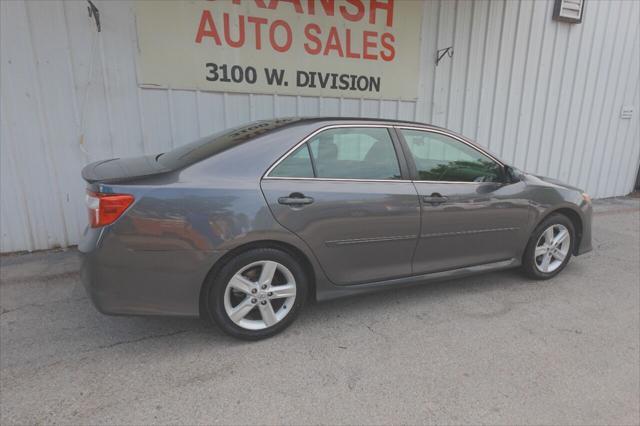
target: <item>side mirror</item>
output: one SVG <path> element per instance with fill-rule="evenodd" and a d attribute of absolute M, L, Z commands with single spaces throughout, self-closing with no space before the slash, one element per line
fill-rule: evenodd
<path fill-rule="evenodd" d="M 504 169 L 507 183 L 515 183 L 520 181 L 521 179 L 521 172 L 513 167 L 505 164 Z"/>

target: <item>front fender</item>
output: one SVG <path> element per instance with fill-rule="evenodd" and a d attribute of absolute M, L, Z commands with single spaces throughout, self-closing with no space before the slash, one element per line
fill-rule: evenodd
<path fill-rule="evenodd" d="M 557 213 L 563 214 L 568 217 L 574 224 L 577 242 L 574 246 L 574 250 L 573 254 L 577 256 L 588 252 L 592 250 L 592 239 L 591 235 L 592 219 L 592 204 L 584 200 L 581 193 L 577 193 L 577 191 L 559 191 L 554 188 L 544 188 L 548 191 L 557 193 L 550 198 L 560 197 L 561 199 L 552 203 L 548 194 L 542 199 L 535 199 L 531 200 L 532 212 L 532 218 L 530 228 L 531 234 L 539 225 L 539 224 L 552 214 Z"/>

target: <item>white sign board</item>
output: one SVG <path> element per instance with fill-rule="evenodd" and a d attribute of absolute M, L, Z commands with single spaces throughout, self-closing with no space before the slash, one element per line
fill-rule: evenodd
<path fill-rule="evenodd" d="M 140 85 L 148 87 L 164 87 L 234 92 L 413 100 L 417 98 L 422 2 L 390 0 L 238 0 L 182 1 L 148 1 L 136 1 L 136 20 L 139 48 L 138 64 Z"/>

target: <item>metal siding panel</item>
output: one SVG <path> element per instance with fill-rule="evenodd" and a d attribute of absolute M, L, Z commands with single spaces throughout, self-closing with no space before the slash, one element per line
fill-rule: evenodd
<path fill-rule="evenodd" d="M 433 98 L 432 123 L 436 125 L 446 126 L 448 109 L 449 94 L 451 78 L 452 62 L 451 58 L 445 56 L 435 68 Z M 455 31 L 455 18 L 457 2 L 451 1 L 444 1 L 440 3 L 438 18 L 437 45 L 437 49 L 443 49 L 453 45 L 453 38 Z"/>
<path fill-rule="evenodd" d="M 205 136 L 216 132 L 227 127 L 225 123 L 225 109 L 226 107 L 223 93 L 204 92 L 198 91 L 197 94 L 198 120 L 200 124 L 200 136 Z"/>
<path fill-rule="evenodd" d="M 83 153 L 85 163 L 114 156 L 111 133 L 111 123 L 104 84 L 103 70 L 101 66 L 98 38 L 102 36 L 95 30 L 95 25 L 87 16 L 86 7 L 81 7 L 75 2 L 63 2 L 63 10 L 65 15 L 67 36 L 69 41 L 69 52 L 72 71 L 75 82 L 78 110 L 78 135 L 75 142 Z"/>
<path fill-rule="evenodd" d="M 482 73 L 482 81 L 479 88 L 480 92 L 479 109 L 480 112 L 478 116 L 476 141 L 480 144 L 485 147 L 489 146 L 494 89 L 496 85 L 498 56 L 502 30 L 503 16 L 505 5 L 505 1 L 491 1 L 489 10 L 488 27 L 486 35 L 486 42 Z"/>
<path fill-rule="evenodd" d="M 451 76 L 448 94 L 446 121 L 446 127 L 459 133 L 462 129 L 462 121 L 464 114 L 464 101 L 468 69 L 469 49 L 471 29 L 471 20 L 473 11 L 474 3 L 467 0 L 458 0 L 456 8 L 455 25 L 455 32 L 453 36 L 454 55 L 451 59 Z"/>
<path fill-rule="evenodd" d="M 625 144 L 623 153 L 625 159 L 623 163 L 615 184 L 615 194 L 624 194 L 632 191 L 634 187 L 640 166 L 640 121 L 639 112 L 637 106 L 640 101 L 640 79 L 636 75 L 635 82 L 635 90 L 626 94 L 625 99 L 625 103 L 629 103 L 636 106 L 636 110 L 631 120 L 623 120 L 626 124 L 625 137 L 624 135 Z M 631 68 L 630 72 L 639 72 L 640 68 L 638 64 L 640 56 L 640 33 L 636 26 L 635 43 L 632 53 L 634 57 L 635 68 Z M 635 17 L 640 18 L 640 11 L 636 9 Z M 639 22 L 637 18 L 634 22 Z"/>
<path fill-rule="evenodd" d="M 147 89 L 141 91 L 140 95 L 141 109 L 141 117 L 142 133 L 144 140 L 145 154 L 152 154 L 169 151 L 172 146 L 172 135 L 170 109 L 166 90 Z"/>
<path fill-rule="evenodd" d="M 274 113 L 273 105 L 274 101 L 272 95 L 261 95 L 253 95 L 254 112 L 256 120 L 273 118 L 273 111 Z"/>
<path fill-rule="evenodd" d="M 505 118 L 509 100 L 509 93 L 511 86 L 511 79 L 513 60 L 513 52 L 515 44 L 515 33 L 517 26 L 517 21 L 519 14 L 520 2 L 515 2 L 507 1 L 502 20 L 502 27 L 499 51 L 497 62 L 497 67 L 495 75 L 496 83 L 491 112 L 491 124 L 488 143 L 488 148 L 499 155 L 502 155 L 502 140 L 504 132 Z"/>
<path fill-rule="evenodd" d="M 543 108 L 543 112 L 540 125 L 541 131 L 534 170 L 538 173 L 547 176 L 549 171 L 550 155 L 553 144 L 553 136 L 555 124 L 557 123 L 557 116 L 558 105 L 560 98 L 559 94 L 562 87 L 562 80 L 564 76 L 569 27 L 568 25 L 557 25 L 554 34 L 553 44 L 551 50 L 550 66 Z"/>
<path fill-rule="evenodd" d="M 37 66 L 39 97 L 44 123 L 43 128 L 45 132 L 45 152 L 52 165 L 51 187 L 58 206 L 63 227 L 60 231 L 62 247 L 68 245 L 68 241 L 77 241 L 85 224 L 86 215 L 82 201 L 84 196 L 84 185 L 78 177 L 85 157 L 77 144 L 78 136 L 78 118 L 76 112 L 75 84 L 70 63 L 69 48 L 64 11 L 60 1 L 27 3 L 28 16 L 32 22 L 39 22 L 37 26 L 32 25 L 32 37 L 35 57 L 41 66 Z"/>
<path fill-rule="evenodd" d="M 341 99 L 337 98 L 325 98 L 320 98 L 320 114 L 324 116 L 340 116 L 341 112 L 340 111 Z"/>
<path fill-rule="evenodd" d="M 98 34 L 83 2 L 2 2 L 1 121 L 2 165 L 1 252 L 40 249 L 75 243 L 84 224 L 83 185 L 78 172 L 85 163 L 109 157 L 158 152 L 251 120 L 285 116 L 361 116 L 424 121 L 448 126 L 501 153 L 504 159 L 530 171 L 570 181 L 597 196 L 621 195 L 633 188 L 640 160 L 640 139 L 638 121 L 640 36 L 637 25 L 640 11 L 638 3 L 593 2 L 578 26 L 551 20 L 552 1 L 499 2 L 495 1 L 425 1 L 421 31 L 420 71 L 418 102 L 204 92 L 180 90 L 139 89 L 136 76 L 136 35 L 132 1 L 100 2 L 103 31 Z M 435 66 L 436 49 L 454 46 L 454 55 Z M 632 120 L 621 120 L 618 114 L 623 103 L 637 106 Z"/>
<path fill-rule="evenodd" d="M 633 191 L 636 180 L 640 167 L 640 120 L 636 115 L 629 127 L 629 137 L 631 141 L 631 148 L 628 153 L 628 165 L 623 169 L 624 171 L 621 175 L 625 177 L 621 182 L 620 190 L 619 194 L 627 194 Z M 640 100 L 640 91 L 636 90 L 636 95 L 634 98 L 635 106 Z"/>
<path fill-rule="evenodd" d="M 421 33 L 420 72 L 418 92 L 418 99 L 416 107 L 416 121 L 431 122 L 433 95 L 435 68 L 435 61 L 437 46 L 437 27 L 439 2 L 435 1 L 428 1 L 424 4 Z M 380 101 L 380 111 L 381 117 L 385 108 L 384 101 Z"/>
<path fill-rule="evenodd" d="M 592 113 L 594 93 L 598 82 L 598 64 L 602 64 L 603 45 L 605 34 L 607 29 L 606 24 L 609 19 L 611 9 L 605 3 L 597 2 L 599 13 L 595 14 L 597 18 L 596 30 L 594 35 L 594 39 L 590 47 L 591 51 L 587 68 L 589 71 L 587 76 L 587 80 L 584 92 L 585 101 L 580 113 L 580 117 L 578 123 L 578 130 L 574 155 L 571 162 L 568 182 L 574 185 L 578 185 L 584 161 L 584 157 L 586 149 L 586 142 L 588 126 Z"/>
<path fill-rule="evenodd" d="M 615 89 L 608 94 L 612 101 L 611 107 L 605 110 L 606 125 L 602 138 L 614 142 L 604 152 L 601 160 L 597 162 L 597 177 L 594 171 L 594 192 L 600 196 L 605 197 L 615 194 L 607 189 L 608 182 L 614 180 L 615 175 L 612 162 L 614 158 L 620 158 L 621 149 L 625 141 L 619 139 L 619 130 L 621 122 L 626 121 L 620 118 L 620 108 L 623 104 L 626 90 L 631 90 L 632 78 L 632 72 L 631 63 L 637 60 L 637 55 L 629 55 L 628 51 L 632 51 L 638 26 L 633 24 L 632 18 L 635 16 L 636 4 L 627 2 L 623 5 L 628 7 L 624 13 L 626 24 L 619 29 L 625 33 L 621 48 L 620 53 L 621 57 L 616 61 L 617 71 L 610 73 L 609 78 L 615 78 Z M 639 66 L 636 62 L 635 69 Z"/>
<path fill-rule="evenodd" d="M 480 93 L 480 88 L 483 77 L 484 62 L 486 50 L 486 39 L 488 28 L 488 24 L 489 0 L 478 0 L 473 3 L 473 13 L 471 17 L 471 26 L 469 35 L 468 62 L 465 83 L 465 91 L 464 95 L 462 116 L 461 133 L 471 138 L 477 138 L 477 122 L 479 113 Z"/>
<path fill-rule="evenodd" d="M 193 141 L 199 138 L 198 110 L 196 92 L 192 91 L 172 90 L 168 100 L 172 113 L 172 127 L 174 135 L 173 140 L 174 146 L 179 146 Z"/>
<path fill-rule="evenodd" d="M 597 2 L 593 6 L 593 12 L 589 14 L 585 14 L 583 21 L 584 26 L 582 30 L 580 45 L 581 49 L 577 62 L 573 71 L 572 101 L 570 106 L 570 110 L 565 127 L 563 152 L 560 154 L 561 158 L 565 158 L 575 159 L 576 149 L 580 149 L 581 145 L 578 140 L 578 134 L 586 105 L 588 101 L 587 90 L 590 72 L 590 67 L 594 53 L 593 47 L 597 28 L 599 23 L 604 20 L 604 15 L 601 10 L 601 3 Z M 560 169 L 558 177 L 564 181 L 569 181 L 574 161 L 566 161 Z"/>
<path fill-rule="evenodd" d="M 414 120 L 415 114 L 415 103 L 407 101 L 398 101 L 398 119 L 403 120 L 407 120 L 409 121 Z"/>
<path fill-rule="evenodd" d="M 542 53 L 544 36 L 549 26 L 547 25 L 549 6 L 549 2 L 534 1 L 531 13 L 531 24 L 527 44 L 527 54 L 523 78 L 523 83 L 516 135 L 513 140 L 515 146 L 512 160 L 515 167 L 526 168 L 528 155 L 531 151 L 531 133 L 534 125 L 533 112 L 540 92 L 539 87 L 541 81 L 540 74 L 540 60 Z"/>
<path fill-rule="evenodd" d="M 355 99 L 344 98 L 340 98 L 340 116 L 351 117 L 358 116 L 359 112 L 359 100 Z"/>
<path fill-rule="evenodd" d="M 142 113 L 140 109 L 140 102 L 137 81 L 135 60 L 136 54 L 136 38 L 133 2 L 116 1 L 107 3 L 103 2 L 100 6 L 100 13 L 102 29 L 98 39 L 98 45 L 108 108 L 108 115 L 111 121 L 111 131 L 114 156 L 132 156 L 155 151 L 153 147 L 146 143 L 149 139 L 143 132 Z M 147 121 L 151 117 L 144 117 Z"/>
<path fill-rule="evenodd" d="M 24 209 L 16 210 L 14 214 L 26 216 L 31 228 L 33 239 L 33 246 L 24 245 L 24 249 L 35 249 L 59 246 L 65 242 L 64 225 L 61 215 L 61 207 L 57 189 L 58 181 L 54 178 L 53 161 L 49 153 L 39 78 L 26 2 L 3 2 L 1 27 L 2 53 L 2 69 L 0 73 L 4 119 L 2 126 L 6 126 L 6 141 L 12 153 L 12 159 L 16 165 L 17 185 L 9 188 L 3 184 L 3 190 L 18 191 L 26 196 Z"/>
<path fill-rule="evenodd" d="M 556 34 L 558 30 L 558 26 L 549 24 L 550 18 L 551 2 L 548 0 L 545 23 L 545 30 L 543 36 L 540 59 L 538 65 L 539 78 L 535 100 L 532 112 L 532 123 L 525 165 L 525 169 L 529 171 L 537 172 L 543 139 L 544 120 L 550 91 L 551 81 L 553 80 L 552 69 Z"/>
<path fill-rule="evenodd" d="M 617 164 L 617 172 L 615 178 L 611 183 L 611 189 L 608 193 L 616 195 L 630 192 L 629 187 L 633 188 L 640 164 L 640 155 L 637 153 L 633 155 L 634 149 L 640 145 L 640 137 L 637 124 L 640 120 L 638 117 L 639 112 L 637 110 L 631 120 L 620 120 L 620 135 L 624 135 L 623 138 L 622 157 Z M 632 53 L 633 61 L 629 70 L 629 76 L 632 83 L 630 87 L 628 86 L 624 96 L 623 104 L 631 104 L 637 106 L 640 98 L 640 80 L 637 76 L 633 79 L 634 73 L 640 70 L 640 31 L 638 31 L 638 27 L 634 25 L 635 32 L 634 45 L 632 49 Z M 635 22 L 640 21 L 640 4 L 636 3 L 634 16 Z M 633 176 L 629 180 L 629 175 Z"/>
<path fill-rule="evenodd" d="M 596 89 L 592 105 L 587 133 L 587 146 L 584 151 L 583 166 L 578 182 L 578 186 L 593 194 L 594 198 L 599 195 L 593 191 L 596 189 L 592 186 L 591 174 L 594 167 L 594 162 L 600 160 L 601 154 L 600 148 L 603 144 L 599 143 L 600 131 L 605 104 L 611 105 L 608 101 L 608 93 L 611 81 L 610 77 L 612 63 L 615 52 L 620 50 L 617 45 L 618 35 L 620 31 L 611 32 L 607 31 L 604 38 L 604 44 L 602 48 L 602 58 L 599 64 L 598 69 L 599 83 Z M 619 28 L 622 16 L 623 9 L 620 2 L 610 2 L 611 11 L 612 11 L 607 22 L 607 28 Z"/>
<path fill-rule="evenodd" d="M 307 97 L 300 96 L 298 99 L 298 114 L 301 116 L 319 116 L 319 103 L 317 97 Z"/>
<path fill-rule="evenodd" d="M 564 136 L 567 128 L 569 111 L 573 98 L 573 88 L 575 80 L 575 68 L 580 50 L 582 30 L 585 27 L 581 26 L 568 26 L 568 31 L 560 33 L 566 40 L 566 44 L 560 81 L 560 87 L 557 94 L 556 111 L 554 115 L 551 137 L 551 145 L 548 152 L 548 157 L 546 164 L 545 174 L 551 176 L 559 176 L 560 172 L 560 168 L 568 166 L 567 162 L 563 160 L 561 155 L 563 151 L 566 142 Z"/>
<path fill-rule="evenodd" d="M 364 117 L 371 117 L 376 118 L 380 116 L 380 101 L 376 100 L 365 100 L 361 99 L 360 106 L 360 115 Z"/>
<path fill-rule="evenodd" d="M 501 137 L 501 147 L 499 151 L 500 156 L 506 161 L 512 162 L 515 155 L 515 148 L 517 144 L 517 136 L 521 109 L 523 98 L 522 93 L 524 85 L 524 77 L 526 60 L 529 52 L 530 28 L 533 15 L 533 3 L 530 1 L 521 1 L 519 5 L 514 37 L 514 41 L 509 74 L 509 83 L 507 91 L 508 95 L 506 107 L 504 114 L 504 128 Z"/>
<path fill-rule="evenodd" d="M 229 94 L 225 94 L 226 98 L 225 111 L 226 117 L 226 123 L 224 128 L 235 127 L 250 121 L 250 100 L 248 94 L 231 93 Z M 288 97 L 293 99 L 288 101 L 295 103 L 295 97 Z M 223 130 L 223 128 L 219 128 L 215 130 L 218 131 Z M 286 114 L 289 115 L 296 115 L 294 114 Z"/>
<path fill-rule="evenodd" d="M 9 142 L 7 111 L 4 101 L 5 97 L 0 94 L 0 120 L 3 124 L 0 128 L 0 181 L 3 186 L 0 192 L 0 252 L 8 252 L 20 250 L 33 250 L 35 246 L 33 238 L 31 223 L 28 214 L 19 214 L 27 211 L 26 193 L 20 190 L 21 186 L 15 167 L 17 163 Z M 4 3 L 0 3 L 0 7 L 4 9 Z M 1 72 L 4 73 L 4 65 Z"/>
<path fill-rule="evenodd" d="M 292 117 L 297 115 L 296 104 L 296 96 L 279 95 L 275 99 L 277 104 L 275 107 L 277 112 L 274 116 L 285 117 Z"/>
<path fill-rule="evenodd" d="M 633 143 L 632 148 L 629 155 L 630 165 L 626 170 L 627 178 L 623 181 L 624 185 L 621 190 L 621 194 L 627 194 L 634 190 L 636 179 L 640 169 L 640 121 L 637 116 L 630 127 L 630 138 Z M 640 98 L 638 90 L 634 99 L 635 105 L 639 102 Z"/>

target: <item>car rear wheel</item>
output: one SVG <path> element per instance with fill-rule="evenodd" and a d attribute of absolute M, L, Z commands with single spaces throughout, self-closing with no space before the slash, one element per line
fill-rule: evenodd
<path fill-rule="evenodd" d="M 291 324 L 304 304 L 308 287 L 305 271 L 296 259 L 284 251 L 270 248 L 251 249 L 236 256 L 224 265 L 213 281 L 208 296 L 208 309 L 211 319 L 228 334 L 242 339 L 255 340 L 272 336 Z"/>
<path fill-rule="evenodd" d="M 567 264 L 571 257 L 575 241 L 575 233 L 573 225 L 570 219 L 563 215 L 559 214 L 553 214 L 546 219 L 536 228 L 529 242 L 523 258 L 523 271 L 530 277 L 536 279 L 548 279 L 553 277 L 559 273 Z"/>

